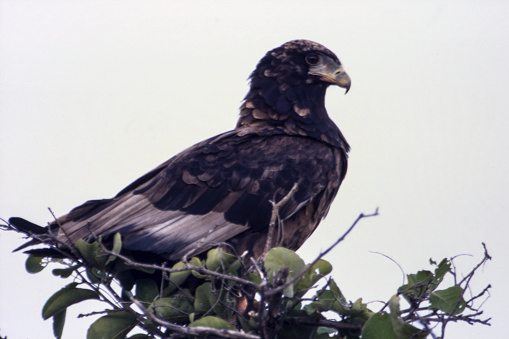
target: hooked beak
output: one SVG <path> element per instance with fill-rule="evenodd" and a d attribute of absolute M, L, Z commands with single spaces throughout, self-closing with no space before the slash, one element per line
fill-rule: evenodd
<path fill-rule="evenodd" d="M 338 86 L 346 89 L 345 94 L 348 92 L 351 86 L 351 80 L 347 73 L 344 70 L 343 66 L 332 59 L 328 58 L 324 58 L 323 62 L 317 65 L 310 67 L 309 74 L 315 75 L 320 77 L 322 81 L 325 81 Z"/>

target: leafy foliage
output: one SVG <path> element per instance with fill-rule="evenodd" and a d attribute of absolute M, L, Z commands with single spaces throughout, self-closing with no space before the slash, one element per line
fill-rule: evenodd
<path fill-rule="evenodd" d="M 64 328 L 67 308 L 90 299 L 100 300 L 107 307 L 90 313 L 103 315 L 89 327 L 86 338 L 127 338 L 131 339 L 154 338 L 310 338 L 314 339 L 337 338 L 389 339 L 426 338 L 433 332 L 439 332 L 443 339 L 448 322 L 460 322 L 488 324 L 490 319 L 481 319 L 482 312 L 474 307 L 474 303 L 488 292 L 489 286 L 480 293 L 467 299 L 465 295 L 474 272 L 490 258 L 485 247 L 484 259 L 459 281 L 452 259 L 443 259 L 438 263 L 430 259 L 430 269 L 407 275 L 405 284 L 397 288 L 396 292 L 379 310 L 374 310 L 360 298 L 353 302 L 349 301 L 331 275 L 332 265 L 321 258 L 329 249 L 308 265 L 294 252 L 285 248 L 272 248 L 258 261 L 229 254 L 218 248 L 211 249 L 203 258 L 194 257 L 171 266 L 148 264 L 133 261 L 123 249 L 121 236 L 116 234 L 105 247 L 100 237 L 90 244 L 80 240 L 68 253 L 74 253 L 65 259 L 30 255 L 25 263 L 28 273 L 36 273 L 56 264 L 61 266 L 52 270 L 55 276 L 72 281 L 49 298 L 42 310 L 43 319 L 53 318 L 54 337 L 61 338 Z M 331 247 L 341 241 L 349 231 Z M 62 250 L 52 245 L 52 249 Z"/>

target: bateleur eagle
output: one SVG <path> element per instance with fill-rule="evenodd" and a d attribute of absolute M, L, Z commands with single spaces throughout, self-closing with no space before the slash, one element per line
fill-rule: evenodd
<path fill-rule="evenodd" d="M 9 223 L 21 230 L 34 233 L 45 233 L 49 229 L 56 230 L 59 241 L 71 245 L 79 239 L 91 240 L 100 234 L 104 240 L 118 232 L 122 235 L 124 248 L 160 256 L 171 261 L 178 261 L 184 256 L 198 255 L 215 246 L 227 244 L 225 248 L 240 255 L 247 250 L 249 256 L 259 257 L 263 252 L 274 202 L 281 201 L 297 183 L 296 193 L 279 209 L 279 217 L 273 245 L 296 250 L 303 244 L 326 215 L 346 173 L 349 145 L 338 128 L 328 116 L 324 103 L 326 90 L 329 85 L 337 85 L 349 91 L 350 79 L 336 55 L 320 44 L 306 40 L 294 40 L 272 50 L 263 57 L 250 77 L 250 88 L 240 108 L 240 115 L 235 129 L 203 141 L 183 151 L 132 183 L 111 199 L 89 201 L 54 221 L 43 229 L 21 218 L 11 218 Z"/>

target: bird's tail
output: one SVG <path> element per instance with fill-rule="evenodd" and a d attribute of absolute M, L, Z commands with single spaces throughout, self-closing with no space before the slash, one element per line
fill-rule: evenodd
<path fill-rule="evenodd" d="M 44 227 L 38 225 L 19 217 L 13 217 L 9 219 L 9 224 L 18 231 L 27 235 L 32 239 L 12 251 L 14 252 L 19 251 L 29 247 L 41 244 L 50 245 L 50 247 L 32 249 L 22 252 L 24 253 L 39 257 L 64 258 L 68 257 L 65 249 L 58 249 L 52 245 L 56 245 L 52 234 L 57 232 L 58 226 L 54 224 Z"/>
<path fill-rule="evenodd" d="M 24 233 L 28 235 L 33 234 L 45 234 L 48 232 L 48 228 L 37 225 L 31 222 L 19 217 L 13 217 L 9 219 L 9 223 L 15 228 L 19 231 Z"/>
<path fill-rule="evenodd" d="M 19 217 L 13 217 L 9 219 L 9 224 L 13 227 L 18 231 L 25 234 L 30 237 L 32 237 L 32 239 L 12 251 L 15 252 L 41 243 L 43 242 L 33 237 L 33 235 L 46 235 L 49 231 L 49 227 L 43 227 L 38 225 Z"/>

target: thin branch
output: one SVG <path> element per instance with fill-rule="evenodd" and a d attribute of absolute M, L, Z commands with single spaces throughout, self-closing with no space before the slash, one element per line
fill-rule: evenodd
<path fill-rule="evenodd" d="M 63 233 L 66 238 L 68 242 L 66 244 L 65 242 L 60 240 L 51 230 L 51 228 L 48 222 L 48 234 L 52 237 L 62 245 L 69 249 L 73 254 L 76 257 L 80 257 L 78 251 L 65 229 L 63 228 L 58 219 L 49 206 L 48 209 L 50 213 L 54 219 L 54 221 L 58 226 L 59 231 Z"/>
<path fill-rule="evenodd" d="M 308 325 L 317 326 L 323 326 L 333 328 L 340 330 L 349 329 L 358 330 L 362 329 L 363 325 L 359 324 L 355 324 L 337 321 L 331 320 L 307 317 L 292 317 L 290 320 L 296 324 Z"/>
<path fill-rule="evenodd" d="M 274 232 L 279 215 L 279 211 L 294 195 L 298 188 L 298 183 L 295 183 L 287 195 L 282 198 L 279 202 L 275 203 L 272 201 L 270 201 L 273 207 L 270 221 L 268 231 L 267 237 L 264 250 L 260 258 L 264 258 L 268 252 L 272 247 Z"/>
<path fill-rule="evenodd" d="M 484 257 L 479 264 L 474 267 L 471 272 L 460 281 L 458 285 L 460 285 L 467 280 L 468 280 L 467 285 L 468 285 L 471 278 L 477 269 L 479 269 L 487 260 L 491 260 L 492 258 L 489 254 L 486 247 L 485 243 L 484 242 L 482 243 L 484 250 Z"/>
<path fill-rule="evenodd" d="M 82 313 L 78 314 L 77 318 L 82 318 L 96 315 L 107 314 L 118 311 L 122 311 L 120 309 L 116 309 L 114 310 L 109 310 L 95 311 L 84 314 Z"/>
<path fill-rule="evenodd" d="M 388 259 L 394 263 L 396 265 L 397 265 L 402 275 L 402 285 L 406 284 L 405 283 L 405 275 L 406 275 L 402 267 L 399 263 L 389 256 L 383 253 L 374 251 L 368 251 L 371 253 L 377 254 L 382 256 Z"/>
<path fill-rule="evenodd" d="M 304 269 L 291 279 L 287 281 L 284 285 L 274 288 L 266 292 L 266 296 L 270 296 L 279 293 L 288 287 L 295 283 L 312 267 L 322 258 L 327 254 L 335 247 L 346 238 L 346 236 L 350 233 L 360 220 L 364 218 L 373 217 L 378 215 L 378 208 L 376 208 L 375 212 L 371 214 L 366 215 L 361 213 L 354 222 L 345 233 L 328 248 L 324 251 L 319 254 L 315 260 L 304 268 Z"/>
<path fill-rule="evenodd" d="M 482 292 L 481 292 L 477 295 L 473 297 L 466 302 L 467 304 L 468 305 L 472 303 L 477 299 L 481 297 L 485 294 L 488 293 L 488 297 L 484 300 L 478 308 L 468 307 L 473 310 L 478 311 L 479 309 L 490 296 L 489 289 L 492 287 L 490 283 L 488 286 L 484 288 Z"/>
<path fill-rule="evenodd" d="M 449 315 L 447 322 L 456 322 L 463 321 L 472 324 L 477 323 L 489 326 L 492 325 L 488 322 L 492 319 L 490 318 L 483 320 L 474 318 L 483 314 L 483 312 L 476 312 L 476 313 L 465 316 L 464 315 L 452 316 Z M 440 314 L 435 317 L 427 316 L 423 316 L 414 318 L 415 321 L 438 322 L 439 323 L 446 320 L 442 318 L 447 314 Z"/>

